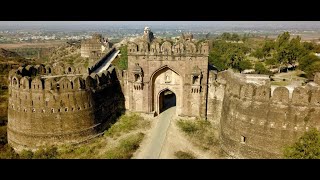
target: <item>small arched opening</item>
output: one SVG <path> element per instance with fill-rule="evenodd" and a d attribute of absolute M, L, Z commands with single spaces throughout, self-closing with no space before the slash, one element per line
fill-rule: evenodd
<path fill-rule="evenodd" d="M 170 89 L 165 89 L 167 90 L 162 91 L 159 96 L 159 113 L 161 113 L 175 106 L 176 106 L 176 97 L 175 93 L 169 90 Z"/>

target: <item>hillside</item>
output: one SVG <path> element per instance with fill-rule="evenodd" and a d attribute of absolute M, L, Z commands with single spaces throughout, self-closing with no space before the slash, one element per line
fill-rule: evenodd
<path fill-rule="evenodd" d="M 81 57 L 81 50 L 79 45 L 75 44 L 66 43 L 53 50 L 52 52 L 48 53 L 47 57 L 43 58 L 47 61 L 41 63 L 58 64 L 66 64 L 76 66 L 74 67 L 82 66 L 86 68 L 89 66 L 89 60 L 90 59 Z"/>
<path fill-rule="evenodd" d="M 7 77 L 10 70 L 18 67 L 25 64 L 34 64 L 34 62 L 36 61 L 27 59 L 19 55 L 18 53 L 1 48 L 0 49 L 0 99 L 0 128 L 2 127 L 1 126 L 6 124 L 7 118 L 7 111 L 8 89 L 7 91 L 8 85 L 8 80 L 7 82 L 8 77 Z M 2 128 L 0 135 L 0 139 L 3 139 L 2 135 L 6 135 L 5 131 L 4 133 L 5 128 Z"/>

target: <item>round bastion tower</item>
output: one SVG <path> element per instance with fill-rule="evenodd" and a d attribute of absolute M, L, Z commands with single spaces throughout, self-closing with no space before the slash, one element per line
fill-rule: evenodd
<path fill-rule="evenodd" d="M 55 66 L 56 67 L 42 65 L 32 66 L 28 65 L 11 71 L 9 75 L 9 91 L 8 114 L 8 143 L 17 151 L 24 149 L 29 149 L 34 150 L 42 146 L 57 145 L 69 143 L 79 143 L 99 135 L 102 126 L 110 117 L 114 113 L 120 108 L 115 106 L 121 104 L 121 96 L 116 93 L 111 93 L 111 91 L 117 92 L 119 87 L 116 75 L 115 68 L 111 67 L 99 74 L 81 74 L 82 70 L 78 68 Z"/>

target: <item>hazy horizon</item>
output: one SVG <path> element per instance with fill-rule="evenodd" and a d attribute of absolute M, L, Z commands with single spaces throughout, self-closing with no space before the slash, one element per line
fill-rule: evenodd
<path fill-rule="evenodd" d="M 140 28 L 145 26 L 149 26 L 151 28 L 192 28 L 190 29 L 199 28 L 219 28 L 243 28 L 266 29 L 284 29 L 288 28 L 295 29 L 320 29 L 320 21 L 0 21 L 0 29 L 29 29 L 38 28 L 47 29 L 47 30 L 60 28 L 65 29 L 76 29 L 80 30 L 87 29 L 116 28 Z"/>

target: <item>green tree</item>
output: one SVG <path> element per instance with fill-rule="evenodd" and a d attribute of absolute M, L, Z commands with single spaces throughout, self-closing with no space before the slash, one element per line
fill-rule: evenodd
<path fill-rule="evenodd" d="M 271 72 L 267 69 L 265 67 L 263 64 L 264 63 L 258 62 L 255 64 L 255 68 L 254 68 L 256 73 L 259 74 L 265 74 L 269 75 L 270 73 Z"/>
<path fill-rule="evenodd" d="M 256 50 L 252 55 L 257 58 L 259 59 L 263 59 L 265 57 L 264 54 L 263 49 L 261 48 L 260 48 L 256 49 Z"/>
<path fill-rule="evenodd" d="M 240 61 L 239 66 L 239 68 L 238 68 L 240 72 L 241 72 L 246 69 L 251 69 L 252 67 L 252 63 L 251 62 L 247 60 L 242 60 L 244 61 Z"/>
<path fill-rule="evenodd" d="M 320 61 L 315 61 L 317 62 L 314 62 L 308 66 L 307 67 L 305 70 L 306 75 L 308 79 L 313 79 L 315 75 L 316 72 L 320 72 Z"/>
<path fill-rule="evenodd" d="M 224 32 L 221 36 L 220 38 L 223 40 L 230 40 L 231 36 L 231 34 L 229 33 Z"/>
<path fill-rule="evenodd" d="M 314 76 L 316 72 L 320 72 L 320 58 L 316 56 L 313 54 L 309 54 L 304 56 L 299 60 L 299 68 L 306 73 L 306 77 L 309 79 L 313 79 Z"/>
<path fill-rule="evenodd" d="M 240 36 L 238 34 L 234 33 L 233 33 L 230 40 L 235 41 L 240 41 Z"/>
<path fill-rule="evenodd" d="M 127 50 L 127 46 L 122 46 L 121 45 L 120 50 L 121 55 L 119 59 L 115 64 L 120 70 L 126 70 L 128 67 L 128 59 Z"/>
<path fill-rule="evenodd" d="M 299 138 L 297 142 L 296 142 L 292 145 L 284 148 L 284 156 L 285 158 L 294 159 L 319 159 L 320 157 L 320 133 L 319 131 L 315 129 L 311 129 L 311 130 L 306 132 Z"/>

